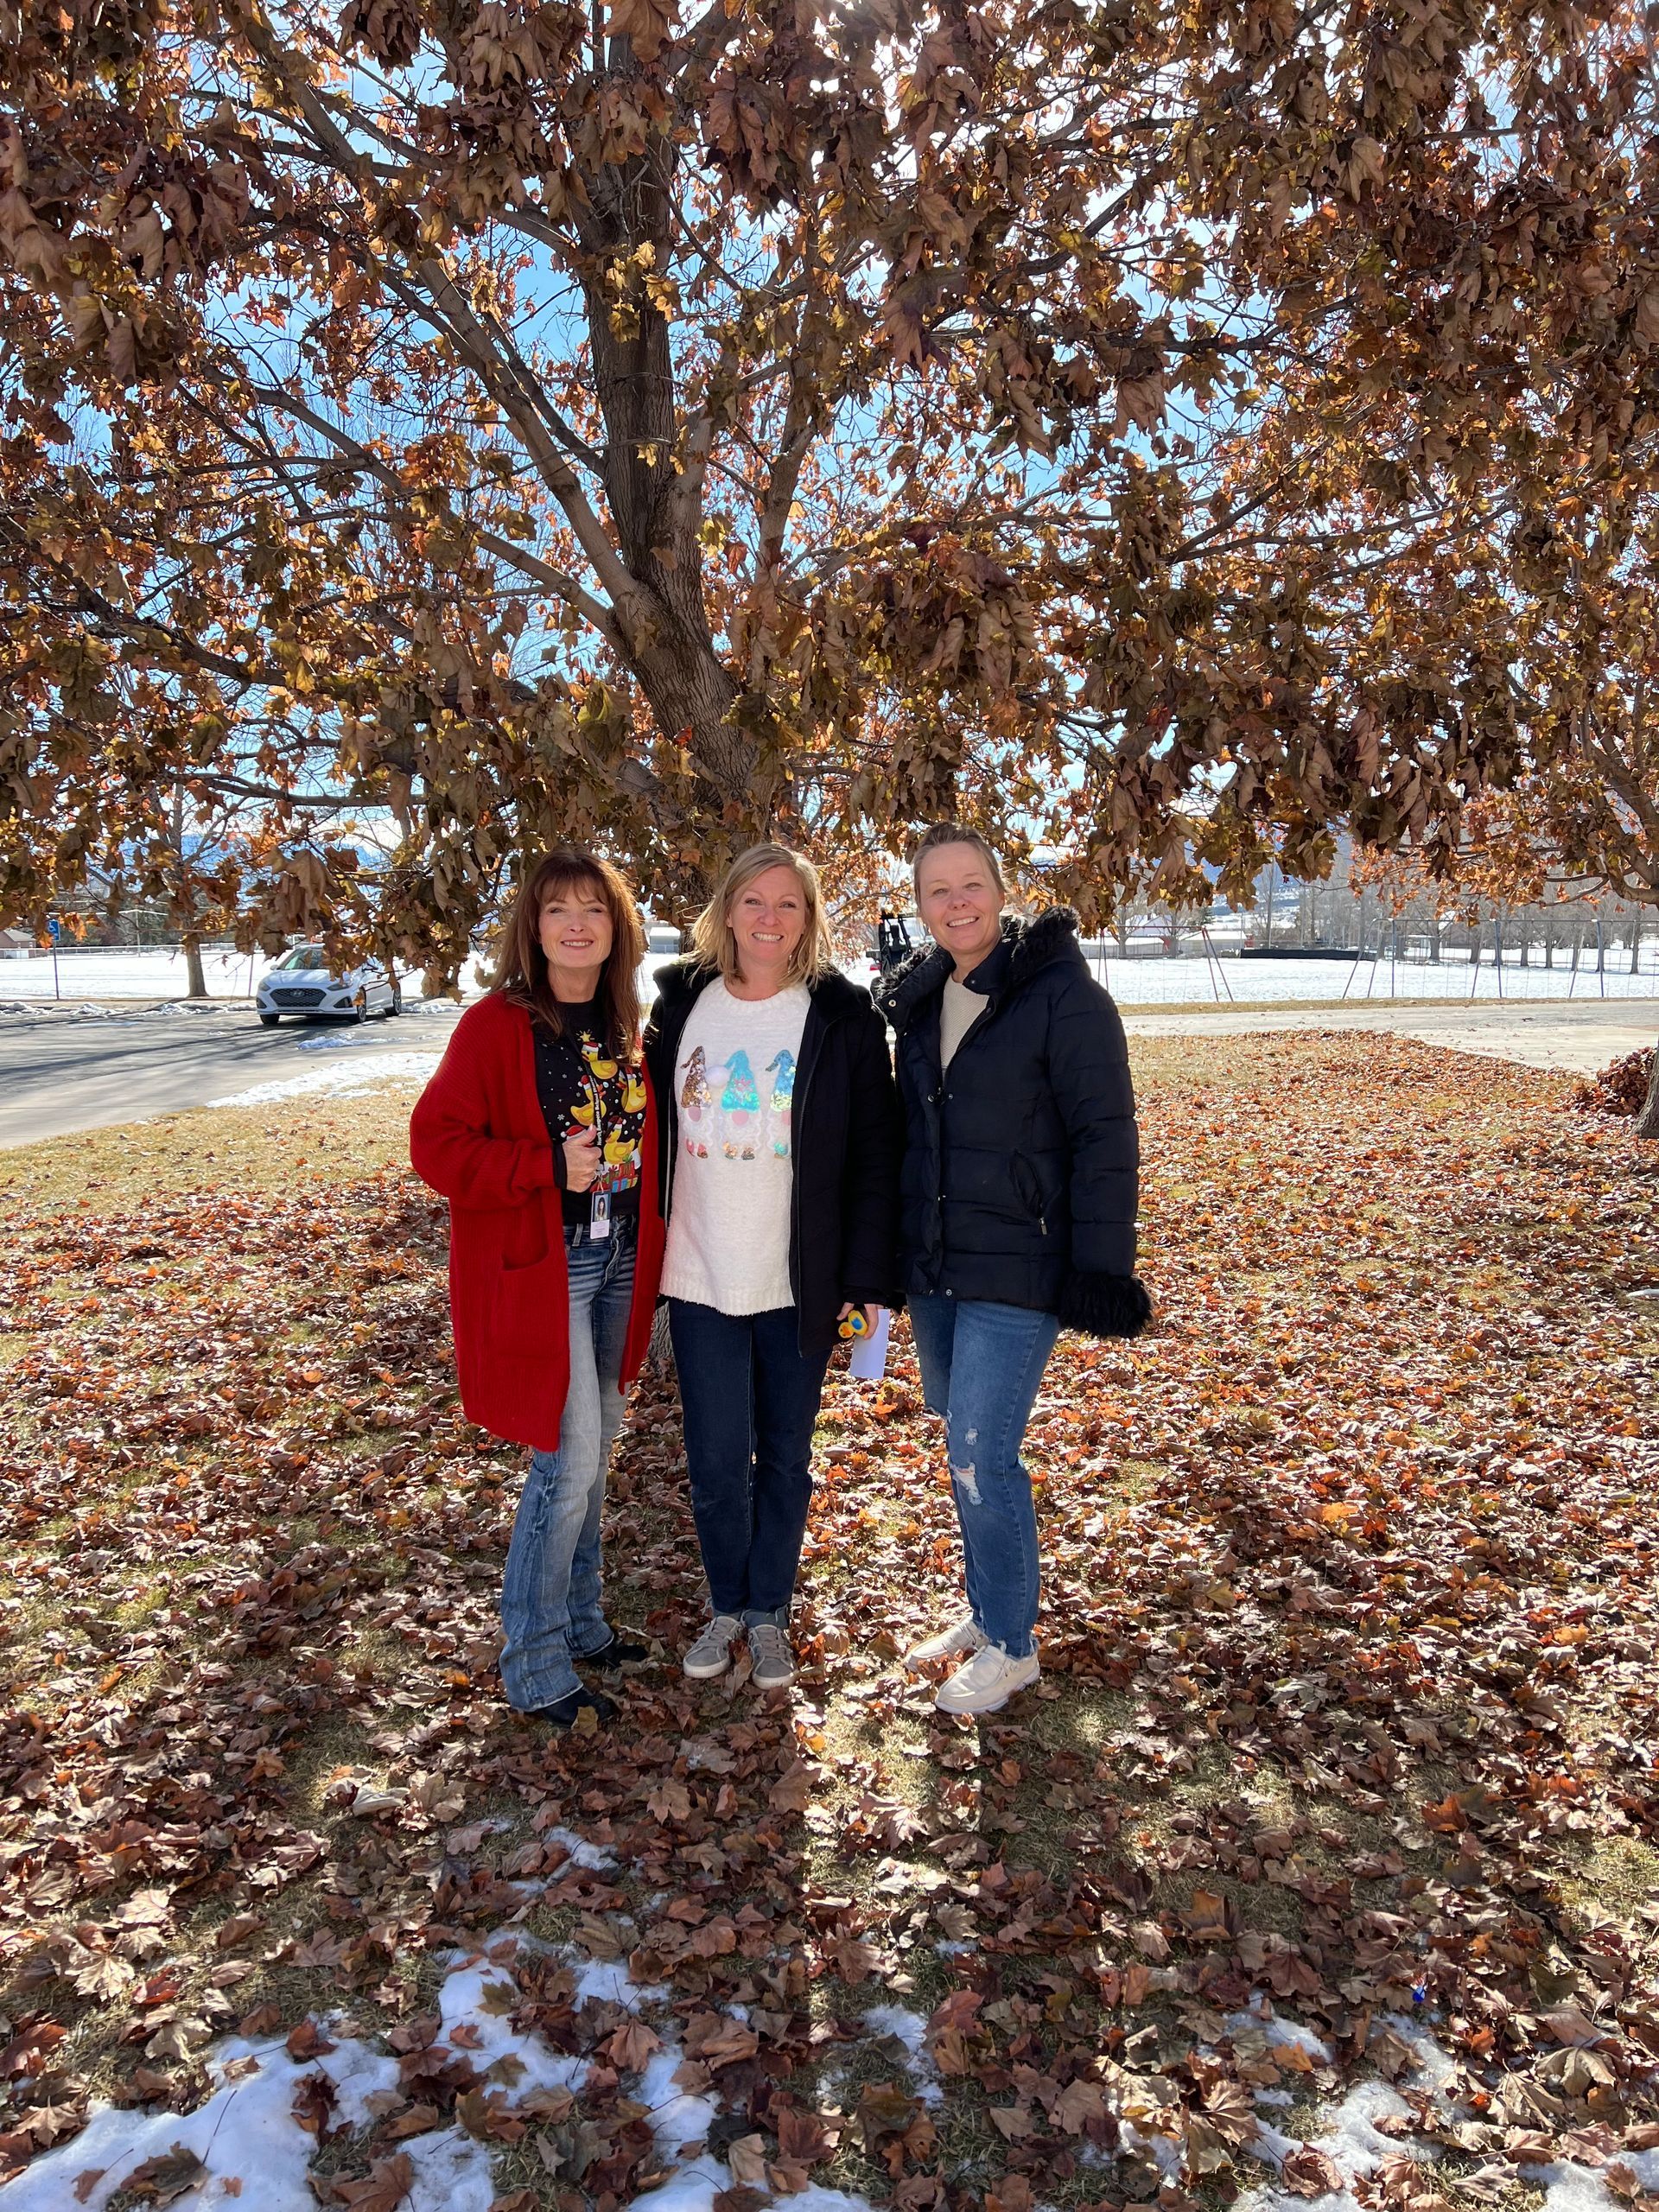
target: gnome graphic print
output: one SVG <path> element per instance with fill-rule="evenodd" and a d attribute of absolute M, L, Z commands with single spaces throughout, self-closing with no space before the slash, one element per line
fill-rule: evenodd
<path fill-rule="evenodd" d="M 702 993 L 682 1035 L 674 1076 L 678 1138 L 671 1190 L 664 1293 L 733 1313 L 760 1312 L 791 1303 L 787 1261 L 788 1192 L 792 1177 L 793 1109 L 796 1079 L 810 996 L 804 986 L 791 986 L 762 1001 L 739 1000 L 718 980 Z"/>
<path fill-rule="evenodd" d="M 701 1044 L 683 1059 L 679 1093 L 680 1116 L 684 1149 L 694 1157 L 707 1159 L 712 1144 L 728 1160 L 754 1160 L 765 1150 L 779 1160 L 790 1158 L 791 1109 L 796 1054 L 786 1047 L 775 1054 L 759 1079 L 753 1072 L 747 1051 L 739 1046 L 723 1063 L 710 1066 Z"/>

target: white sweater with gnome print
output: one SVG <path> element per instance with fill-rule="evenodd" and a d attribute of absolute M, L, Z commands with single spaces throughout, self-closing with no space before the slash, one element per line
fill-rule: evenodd
<path fill-rule="evenodd" d="M 792 1180 L 791 1117 L 794 1080 L 810 996 L 804 986 L 793 985 L 763 1001 L 738 1000 L 719 979 L 702 991 L 680 1039 L 674 1080 L 678 1115 L 677 1153 L 673 1166 L 662 1292 L 737 1317 L 792 1305 L 788 1265 Z"/>

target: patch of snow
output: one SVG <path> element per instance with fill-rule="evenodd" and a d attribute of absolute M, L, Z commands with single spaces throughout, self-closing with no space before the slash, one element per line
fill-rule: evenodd
<path fill-rule="evenodd" d="M 717 2113 L 717 2105 L 712 2097 L 683 2091 L 673 2080 L 683 2061 L 678 2045 L 667 2042 L 647 2060 L 637 2094 L 638 2101 L 647 2107 L 659 2152 L 667 2159 L 675 2159 L 682 2150 L 704 2142 Z"/>
<path fill-rule="evenodd" d="M 1412 2050 L 1417 2063 L 1417 2073 L 1422 2082 L 1437 2089 L 1443 2089 L 1457 2073 L 1455 2063 L 1416 2016 L 1395 2012 L 1385 2015 L 1386 2023 Z"/>
<path fill-rule="evenodd" d="M 1258 2121 L 1256 2138 L 1248 2147 L 1251 2153 L 1262 2162 L 1280 2165 L 1287 2157 L 1300 2146 L 1299 2139 L 1290 2137 L 1265 2121 Z"/>
<path fill-rule="evenodd" d="M 308 1070 L 298 1076 L 270 1081 L 208 1101 L 213 1107 L 241 1107 L 268 1104 L 302 1096 L 326 1095 L 339 1097 L 358 1096 L 394 1081 L 426 1081 L 435 1071 L 441 1056 L 434 1052 L 378 1054 L 354 1065 L 328 1065 Z"/>
<path fill-rule="evenodd" d="M 591 1843 L 567 1827 L 556 1826 L 547 1829 L 544 1840 L 563 1844 L 569 1855 L 569 1862 L 578 1867 L 592 1871 L 606 1871 L 614 1868 L 617 1863 L 614 1852 L 607 1847 Z"/>
<path fill-rule="evenodd" d="M 376 2050 L 363 2042 L 350 2038 L 312 2064 L 324 2070 L 334 2085 L 336 2093 L 335 2121 L 354 2129 L 367 2126 L 372 2116 L 367 2102 L 368 2097 L 396 2090 L 399 2075 L 396 2058 Z"/>
<path fill-rule="evenodd" d="M 1179 2171 L 1183 2155 L 1181 2148 L 1170 2136 L 1141 2130 L 1132 2121 L 1119 2118 L 1120 2141 L 1123 2149 L 1150 2158 L 1162 2174 L 1173 2177 Z"/>
<path fill-rule="evenodd" d="M 295 1048 L 299 1052 L 310 1053 L 338 1052 L 343 1050 L 360 1050 L 376 1041 L 365 1027 L 353 1023 L 348 1027 L 320 1028 L 308 1033 L 297 1039 Z"/>
<path fill-rule="evenodd" d="M 913 2077 L 912 2092 L 925 2107 L 938 2107 L 943 2101 L 943 2089 L 925 2047 L 926 2021 L 912 2011 L 899 2005 L 886 2004 L 871 2007 L 864 2015 L 865 2025 L 879 2035 L 892 2037 L 904 2046 Z"/>
<path fill-rule="evenodd" d="M 664 2000 L 669 1993 L 661 1986 L 642 1986 L 633 1980 L 624 1961 L 585 1959 L 576 1971 L 575 1994 L 578 2003 L 590 1999 L 603 1999 L 637 2012 L 643 2002 Z"/>
<path fill-rule="evenodd" d="M 226 2040 L 207 2056 L 212 2093 L 197 2110 L 185 2115 L 102 2107 L 77 2137 L 41 2154 L 4 2189 L 3 2212 L 63 2212 L 72 2202 L 103 2212 L 139 2165 L 181 2146 L 199 2156 L 211 2178 L 199 2194 L 229 2202 L 223 2183 L 238 2183 L 238 2212 L 295 2212 L 312 2201 L 307 2179 L 316 2142 L 296 2122 L 292 2108 L 299 2082 L 319 2070 L 335 2086 L 335 2120 L 354 2129 L 371 2122 L 371 2101 L 397 2091 L 398 2061 L 361 2040 L 344 2036 L 330 2050 L 303 2062 L 290 2058 L 283 2044 Z M 459 1956 L 440 1986 L 437 2001 L 443 2040 L 466 2031 L 456 2049 L 482 2074 L 506 2061 L 499 2080 L 512 2104 L 533 2089 L 576 2086 L 588 2062 L 553 2051 L 537 2037 L 515 2031 L 501 1991 L 507 1980 L 501 1964 L 475 1951 Z M 674 2080 L 684 2059 L 677 2040 L 668 2031 L 642 2073 L 637 2095 L 649 2113 L 659 2153 L 674 2170 L 652 2196 L 652 2212 L 712 2212 L 715 2198 L 733 2186 L 729 2169 L 703 2148 L 718 2109 L 714 2097 L 684 2091 Z M 488 2147 L 452 2126 L 388 2146 L 410 2158 L 414 2180 L 398 2212 L 487 2212 L 496 2193 Z M 621 1964 L 589 1960 L 578 1966 L 578 1990 L 634 2008 L 666 1993 L 634 1985 Z M 882 2006 L 870 2018 L 877 2032 L 896 2034 L 922 2067 L 925 2023 L 899 2007 Z M 812 2185 L 790 2201 L 794 2212 L 874 2212 L 867 2199 Z M 613 1854 L 566 1832 L 556 1832 L 600 1863 L 613 1865 Z M 77 2195 L 77 2183 L 95 2170 L 99 2177 Z"/>
<path fill-rule="evenodd" d="M 406 2139 L 399 2146 L 410 2158 L 415 2171 L 412 2186 L 398 2209 L 403 2212 L 488 2212 L 496 2194 L 488 2150 L 482 2143 L 457 2128 Z M 306 2200 L 295 2199 L 296 2207 Z"/>
<path fill-rule="evenodd" d="M 100 2212 L 137 2166 L 180 2145 L 196 2153 L 214 2177 L 240 2179 L 239 2212 L 289 2212 L 309 2201 L 307 2171 L 315 2145 L 294 2120 L 291 2110 L 298 2082 L 319 2069 L 343 2089 L 339 2116 L 355 2126 L 367 2118 L 364 2097 L 397 2086 L 397 2061 L 360 2043 L 343 2042 L 333 2051 L 302 2063 L 289 2058 L 283 2044 L 253 2045 L 235 2037 L 219 2047 L 208 2066 L 215 2092 L 197 2110 L 183 2115 L 103 2107 L 79 2136 L 39 2158 L 5 2188 L 6 2212 L 61 2212 L 72 2202 Z M 443 2212 L 448 2199 L 437 2196 L 412 2199 L 410 2212 Z M 73 2183 L 87 2171 L 102 2168 L 101 2176 L 83 2197 L 76 2195 Z"/>
<path fill-rule="evenodd" d="M 714 2198 L 731 2185 L 728 2168 L 715 2160 L 699 2160 L 672 2175 L 650 2193 L 648 2200 L 653 2212 L 712 2212 Z"/>
<path fill-rule="evenodd" d="M 1520 2169 L 1525 2179 L 1544 2190 L 1543 2212 L 1620 2212 L 1621 2202 L 1609 2188 L 1602 2172 L 1575 2162 L 1563 2160 L 1541 2165 L 1524 2165 Z M 1659 2151 L 1635 2152 L 1620 2150 L 1618 2160 L 1633 2171 L 1644 2192 L 1659 2189 Z"/>
<path fill-rule="evenodd" d="M 1320 2113 L 1306 2139 L 1332 2158 L 1346 2184 L 1372 2173 L 1384 2158 L 1399 2154 L 1401 2145 L 1378 2132 L 1376 2122 L 1383 2117 L 1398 2117 L 1410 2110 L 1403 2096 L 1390 2083 L 1374 2078 L 1355 2083 L 1337 2105 Z M 1349 2185 L 1308 2200 L 1268 2184 L 1244 2191 L 1237 2200 L 1236 2212 L 1359 2212 L 1357 2201 Z M 1264 2120 L 1259 2121 L 1257 2137 L 1249 2148 L 1254 2157 L 1276 2167 L 1300 2146 L 1301 2139 L 1287 2136 Z M 1267 2024 L 1253 2014 L 1243 2016 L 1249 2024 L 1265 2030 Z M 1435 2063 L 1445 2057 L 1436 2046 Z M 1300 2039 L 1286 2034 L 1281 2042 Z"/>
<path fill-rule="evenodd" d="M 912 2061 L 925 2063 L 925 2046 L 926 2023 L 919 2015 L 901 2006 L 892 2005 L 879 2005 L 869 2009 L 864 2016 L 866 2024 L 879 2034 L 893 2036 L 904 2044 Z"/>
<path fill-rule="evenodd" d="M 810 2183 L 807 2188 L 785 2201 L 794 2212 L 872 2212 L 868 2200 L 844 2192 Z"/>
<path fill-rule="evenodd" d="M 1301 2024 L 1284 2018 L 1269 2009 L 1264 2012 L 1253 2010 L 1241 2011 L 1225 2016 L 1224 2024 L 1233 2036 L 1253 2031 L 1262 2035 L 1269 2047 L 1297 2047 L 1319 2063 L 1329 2063 L 1332 2056 L 1328 2046 L 1317 2034 Z"/>
<path fill-rule="evenodd" d="M 537 2037 L 526 2037 L 515 2028 L 508 2012 L 486 2008 L 485 1991 L 505 1986 L 514 2005 L 518 2000 L 517 1991 L 499 1967 L 484 1960 L 463 1965 L 446 1976 L 438 1995 L 442 2037 L 447 2041 L 463 2023 L 468 2030 L 467 2042 L 454 2048 L 464 2050 L 479 2073 L 486 2073 L 501 2059 L 518 2063 L 496 2077 L 512 2101 L 536 2088 L 575 2088 L 588 2073 L 586 2060 L 553 2050 Z"/>

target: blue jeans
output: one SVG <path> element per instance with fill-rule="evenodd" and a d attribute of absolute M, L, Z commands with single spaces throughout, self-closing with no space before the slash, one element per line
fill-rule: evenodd
<path fill-rule="evenodd" d="M 533 1451 L 513 1528 L 499 1609 L 505 1641 L 499 1668 L 508 1699 L 520 1711 L 536 1711 L 582 1687 L 573 1660 L 603 1648 L 612 1637 L 601 1605 L 601 1529 L 609 1454 L 625 1409 L 620 1373 L 632 1295 L 638 1227 L 632 1221 L 614 1224 L 610 1237 L 594 1242 L 586 1226 L 566 1226 L 564 1234 L 569 1284 L 569 1377 L 556 1452 Z"/>
<path fill-rule="evenodd" d="M 1024 1433 L 1059 1325 L 1054 1315 L 1001 1303 L 925 1294 L 911 1296 L 908 1305 L 926 1407 L 946 1421 L 947 1452 L 963 1547 L 967 1593 L 974 1620 L 984 1635 L 1013 1659 L 1030 1656 L 1039 1603 L 1039 1570 L 1036 1516 L 1030 1481 L 1020 1455 Z"/>
<path fill-rule="evenodd" d="M 767 1618 L 785 1625 L 811 1497 L 810 1452 L 829 1353 L 804 1355 L 798 1345 L 798 1315 L 794 1306 L 734 1318 L 697 1302 L 669 1300 L 670 1328 L 680 1384 L 693 1515 L 714 1610 L 752 1624 Z"/>

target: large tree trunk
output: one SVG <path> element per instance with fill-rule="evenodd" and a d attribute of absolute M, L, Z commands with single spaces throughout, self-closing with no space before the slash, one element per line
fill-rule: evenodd
<path fill-rule="evenodd" d="M 1659 1046 L 1656 1046 L 1646 1101 L 1637 1122 L 1636 1133 L 1638 1138 L 1659 1141 Z"/>
<path fill-rule="evenodd" d="M 753 746 L 726 719 L 739 687 L 716 653 L 706 626 L 675 624 L 662 632 L 651 648 L 639 656 L 634 670 L 659 728 L 665 734 L 678 737 L 689 731 L 688 749 L 723 801 L 745 793 L 756 763 Z"/>
<path fill-rule="evenodd" d="M 192 999 L 206 998 L 208 995 L 206 983 L 200 938 L 190 934 L 182 940 L 187 963 L 187 995 Z"/>
<path fill-rule="evenodd" d="M 632 576 L 651 596 L 652 613 L 631 655 L 633 671 L 660 729 L 670 738 L 682 737 L 709 788 L 699 793 L 699 805 L 717 818 L 728 805 L 752 801 L 759 753 L 752 738 L 727 718 L 740 686 L 715 651 L 703 594 L 700 469 L 683 474 L 673 464 L 679 434 L 669 321 L 638 271 L 643 252 L 652 273 L 667 270 L 674 251 L 673 189 L 678 155 L 666 131 L 653 134 L 645 152 L 629 162 L 601 166 L 586 174 L 587 203 L 572 210 L 589 256 L 583 276 L 594 386 L 606 428 L 603 480 L 621 556 Z M 626 41 L 610 41 L 609 73 L 632 78 L 640 67 Z M 635 273 L 620 295 L 614 287 L 620 270 Z"/>

